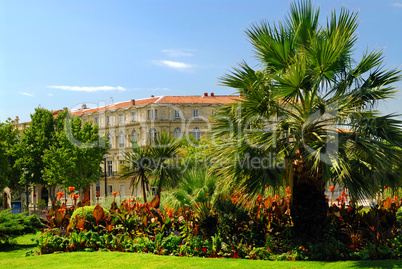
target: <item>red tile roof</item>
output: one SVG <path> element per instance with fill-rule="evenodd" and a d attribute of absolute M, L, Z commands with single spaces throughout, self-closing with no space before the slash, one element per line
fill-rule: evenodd
<path fill-rule="evenodd" d="M 223 95 L 217 95 L 213 96 L 166 96 L 154 97 L 143 99 L 135 100 L 135 105 L 143 105 L 152 103 L 159 104 L 225 104 L 234 102 L 239 99 L 239 96 Z M 127 101 L 108 105 L 104 107 L 89 109 L 81 110 L 77 110 L 70 113 L 74 115 L 106 110 L 113 109 L 123 108 L 132 106 L 130 101 Z"/>

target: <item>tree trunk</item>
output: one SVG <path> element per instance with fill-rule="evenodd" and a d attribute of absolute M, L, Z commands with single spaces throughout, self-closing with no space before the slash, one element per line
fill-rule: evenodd
<path fill-rule="evenodd" d="M 145 176 L 142 176 L 141 179 L 142 190 L 143 192 L 144 204 L 147 203 L 146 191 L 145 184 Z"/>
<path fill-rule="evenodd" d="M 56 186 L 49 186 L 48 189 L 49 198 L 50 198 L 52 206 L 56 203 Z"/>
<path fill-rule="evenodd" d="M 164 178 L 164 174 L 165 172 L 162 166 L 161 170 L 162 168 L 161 172 L 158 185 L 157 193 L 158 199 L 159 197 L 159 202 L 157 206 L 158 209 L 160 204 L 161 198 L 161 194 L 162 186 Z"/>
<path fill-rule="evenodd" d="M 301 243 L 311 242 L 312 243 L 322 242 L 325 240 L 328 233 L 328 220 L 327 213 L 329 208 L 327 199 L 325 197 L 325 186 L 321 170 L 312 172 L 310 169 L 312 167 L 305 162 L 301 158 L 295 160 L 292 166 L 292 172 L 293 186 L 292 199 L 290 207 L 293 224 L 293 236 L 295 240 Z"/>

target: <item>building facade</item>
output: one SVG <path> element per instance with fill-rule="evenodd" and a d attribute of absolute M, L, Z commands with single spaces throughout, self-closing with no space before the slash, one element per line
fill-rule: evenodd
<path fill-rule="evenodd" d="M 205 93 L 198 96 L 152 96 L 144 99 L 115 103 L 94 108 L 88 108 L 86 104 L 82 104 L 79 108 L 70 110 L 71 115 L 80 117 L 83 122 L 90 121 L 98 126 L 100 136 L 105 136 L 109 141 L 109 153 L 105 156 L 99 181 L 92 184 L 86 194 L 93 201 L 102 200 L 111 195 L 115 190 L 119 193 L 118 197 L 122 199 L 133 196 L 142 196 L 142 189 L 132 189 L 129 179 L 123 180 L 119 179 L 119 168 L 123 163 L 125 159 L 124 153 L 130 149 L 134 140 L 140 145 L 144 145 L 162 132 L 167 132 L 178 138 L 191 136 L 199 140 L 202 136 L 211 131 L 211 120 L 218 108 L 226 104 L 236 102 L 237 96 L 217 95 Z M 30 195 L 30 202 L 31 206 L 41 199 L 48 200 L 49 195 L 43 186 L 34 186 Z M 22 132 L 30 123 L 19 123 L 18 116 L 13 124 Z M 67 203 L 72 204 L 71 198 L 67 197 Z M 53 112 L 54 116 L 61 110 Z M 80 193 L 80 197 L 84 197 L 84 193 Z"/>

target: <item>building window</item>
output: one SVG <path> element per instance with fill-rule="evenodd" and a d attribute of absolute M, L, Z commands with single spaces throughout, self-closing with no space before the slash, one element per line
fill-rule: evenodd
<path fill-rule="evenodd" d="M 149 133 L 150 135 L 149 137 L 151 142 L 153 142 L 155 140 L 157 133 L 156 129 L 150 129 Z"/>
<path fill-rule="evenodd" d="M 193 137 L 198 140 L 200 140 L 201 137 L 199 136 L 201 136 L 200 129 L 197 127 L 193 129 Z"/>
<path fill-rule="evenodd" d="M 99 118 L 97 116 L 95 119 L 95 124 L 98 124 L 99 122 Z"/>
<path fill-rule="evenodd" d="M 180 119 L 180 110 L 174 110 L 174 118 L 176 119 Z"/>
<path fill-rule="evenodd" d="M 124 147 L 124 133 L 122 132 L 120 132 L 119 137 L 119 147 Z"/>
<path fill-rule="evenodd" d="M 109 148 L 112 148 L 112 138 L 110 133 L 108 133 L 107 138 L 109 142 Z"/>
<path fill-rule="evenodd" d="M 108 125 L 111 124 L 111 116 L 107 116 L 107 123 Z"/>
<path fill-rule="evenodd" d="M 132 121 L 136 121 L 136 114 L 134 111 L 132 114 Z"/>
<path fill-rule="evenodd" d="M 124 165 L 124 160 L 120 160 L 119 163 L 120 166 Z"/>
<path fill-rule="evenodd" d="M 198 118 L 199 116 L 199 110 L 197 109 L 195 110 L 193 110 L 193 116 L 194 118 Z"/>
<path fill-rule="evenodd" d="M 174 130 L 173 137 L 178 138 L 182 137 L 181 136 L 181 129 L 179 128 L 175 128 Z"/>
<path fill-rule="evenodd" d="M 119 122 L 122 123 L 123 123 L 124 119 L 123 114 L 119 114 Z"/>
<path fill-rule="evenodd" d="M 108 195 L 110 196 L 112 193 L 113 192 L 112 185 L 108 185 Z"/>
<path fill-rule="evenodd" d="M 148 110 L 148 119 L 157 119 L 157 110 Z"/>
<path fill-rule="evenodd" d="M 137 134 L 135 130 L 132 132 L 132 142 L 137 142 Z"/>
<path fill-rule="evenodd" d="M 124 185 L 120 185 L 120 196 L 123 197 L 125 196 L 125 186 Z"/>
<path fill-rule="evenodd" d="M 108 175 L 109 177 L 113 175 L 113 172 L 112 161 L 107 161 L 107 165 L 108 169 L 107 172 L 108 170 Z"/>

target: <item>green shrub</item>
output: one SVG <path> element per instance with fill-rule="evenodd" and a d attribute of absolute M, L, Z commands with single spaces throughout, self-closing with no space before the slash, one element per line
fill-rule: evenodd
<path fill-rule="evenodd" d="M 96 230 L 97 224 L 95 218 L 93 217 L 93 213 L 95 206 L 86 206 L 78 208 L 77 208 L 73 213 L 70 219 L 70 227 L 72 224 L 73 229 L 75 229 L 76 221 L 76 217 L 77 215 L 81 218 L 85 216 L 85 224 L 84 229 L 87 230 Z M 110 216 L 110 212 L 106 209 L 102 208 L 104 212 L 107 216 Z M 105 225 L 104 220 L 101 224 L 100 222 L 101 225 Z"/>
<path fill-rule="evenodd" d="M 47 206 L 47 204 L 45 200 L 44 199 L 40 199 L 39 201 L 38 199 L 37 206 L 38 207 Z"/>
<path fill-rule="evenodd" d="M 28 234 L 32 234 L 36 233 L 39 229 L 44 227 L 36 215 L 27 216 L 23 213 L 19 214 L 12 214 L 10 209 L 6 210 L 0 212 L 0 245 L 10 243 L 10 239 L 12 239 L 18 236 Z"/>

